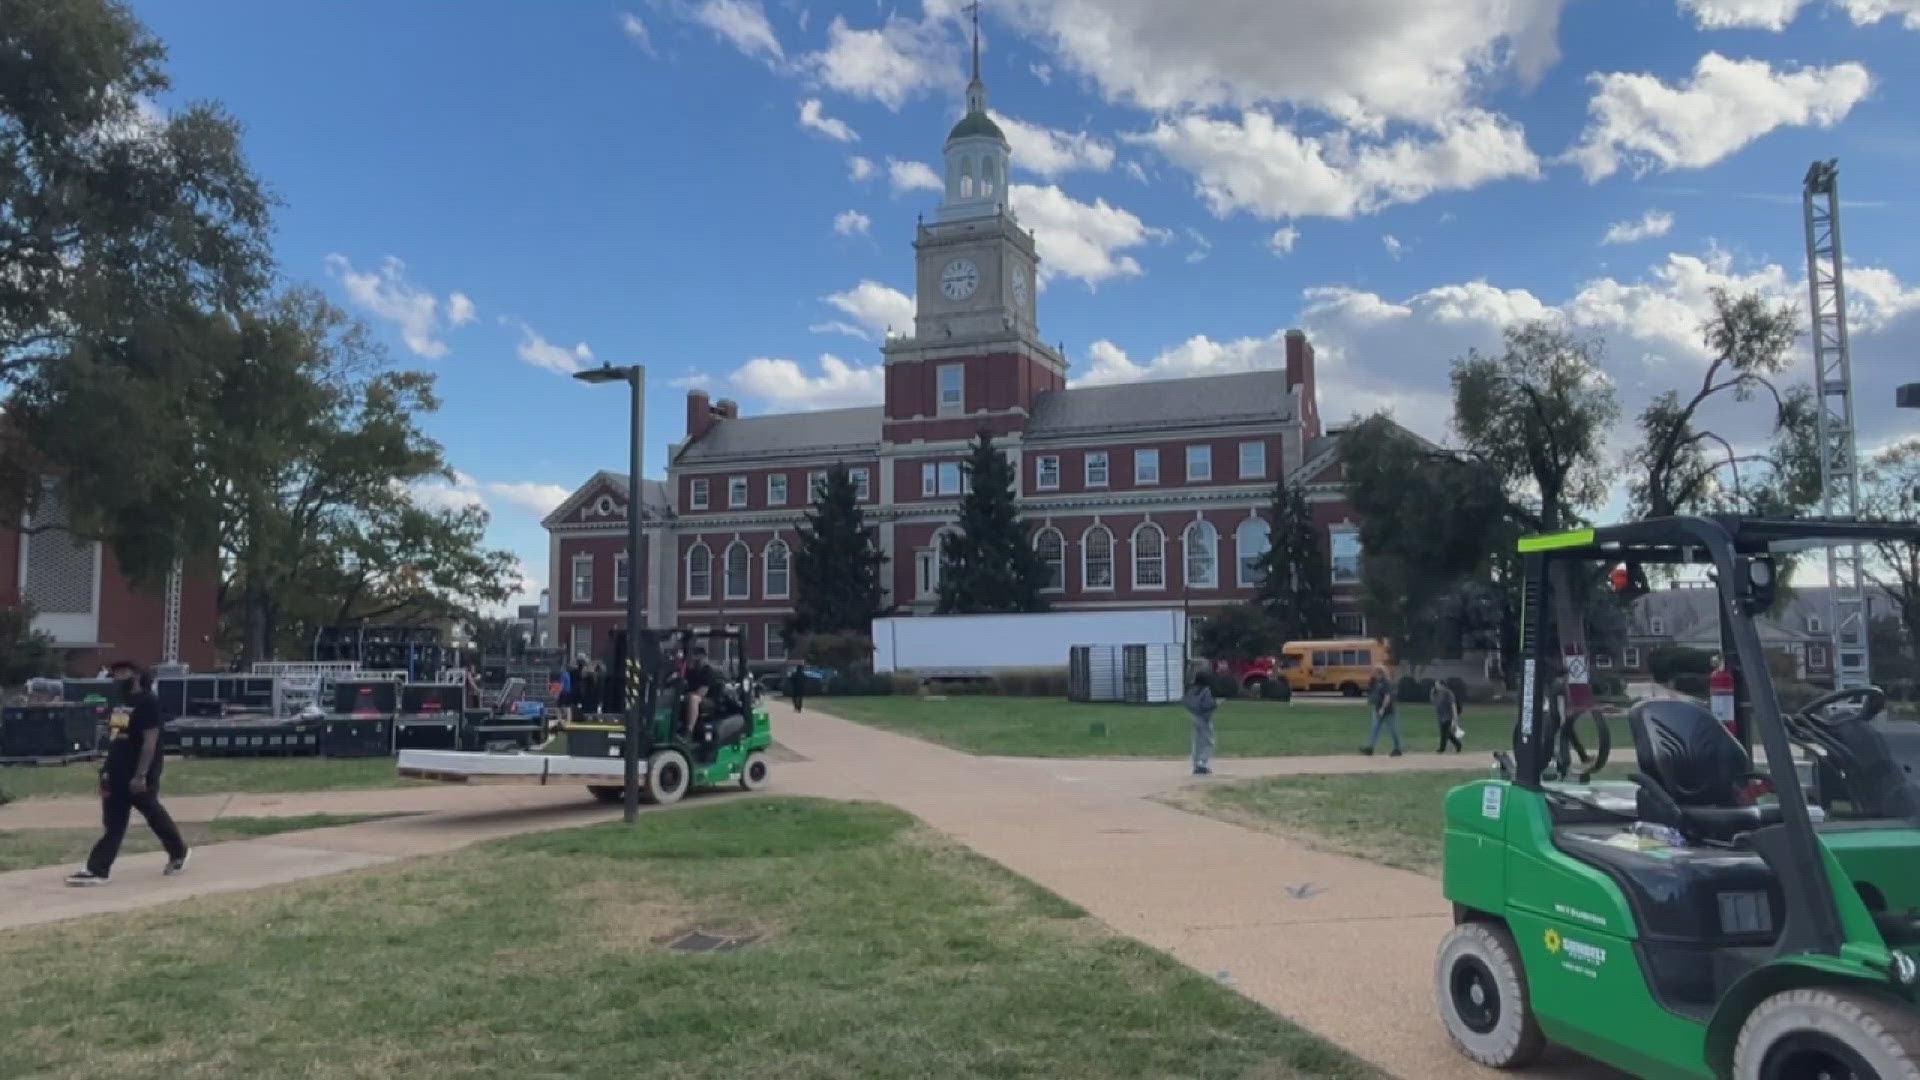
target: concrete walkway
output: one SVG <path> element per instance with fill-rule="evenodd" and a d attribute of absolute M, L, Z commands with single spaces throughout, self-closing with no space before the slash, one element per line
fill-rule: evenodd
<path fill-rule="evenodd" d="M 1448 908 L 1433 879 L 1307 848 L 1286 839 L 1185 812 L 1147 798 L 1185 785 L 1183 761 L 1079 761 L 983 758 L 774 702 L 780 742 L 807 760 L 778 763 L 771 792 L 886 801 L 1087 910 L 1092 916 L 1212 977 L 1224 972 L 1238 991 L 1398 1076 L 1418 1080 L 1493 1077 L 1453 1051 L 1435 1018 L 1431 982 L 1435 946 L 1449 924 Z M 431 814 L 203 847 L 187 875 L 162 879 L 159 854 L 125 858 L 106 890 L 69 890 L 59 883 L 65 867 L 0 874 L 0 930 L 380 865 L 402 857 L 446 851 L 493 836 L 607 820 L 619 811 L 585 802 L 581 788 L 489 786 L 233 798 L 209 812 L 377 812 L 381 809 L 432 809 Z M 1486 769 L 1485 757 L 1355 757 L 1221 760 L 1222 777 L 1445 767 Z M 1589 1063 L 1565 1060 L 1527 1075 L 1585 1080 L 1619 1076 Z M 33 799 L 9 817 L 62 801 Z M 711 804 L 704 796 L 675 809 Z"/>

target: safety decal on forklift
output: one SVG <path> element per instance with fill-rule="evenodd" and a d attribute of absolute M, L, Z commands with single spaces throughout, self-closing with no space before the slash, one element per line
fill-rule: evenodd
<path fill-rule="evenodd" d="M 1493 820 L 1498 820 L 1502 816 L 1504 804 L 1504 788 L 1496 785 L 1490 785 L 1483 789 L 1482 811 L 1483 817 Z"/>
<path fill-rule="evenodd" d="M 1536 672 L 1536 659 L 1529 656 L 1524 662 L 1523 683 L 1521 693 L 1521 732 L 1524 740 L 1530 740 L 1534 729 L 1534 695 Z"/>
<path fill-rule="evenodd" d="M 1544 943 L 1549 953 L 1560 959 L 1565 970 L 1591 977 L 1597 977 L 1596 968 L 1605 964 L 1608 952 L 1603 948 L 1563 937 L 1558 930 L 1550 927 L 1545 931 Z"/>

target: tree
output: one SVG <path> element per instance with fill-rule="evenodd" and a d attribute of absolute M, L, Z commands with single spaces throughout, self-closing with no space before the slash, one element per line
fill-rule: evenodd
<path fill-rule="evenodd" d="M 850 473 L 843 464 L 830 469 L 801 530 L 793 557 L 795 613 L 787 625 L 789 640 L 812 634 L 870 634 L 872 621 L 884 608 L 879 568 L 886 562 L 864 517 Z"/>
<path fill-rule="evenodd" d="M 1035 550 L 1027 527 L 1019 520 L 1014 493 L 1014 470 L 1004 453 L 994 446 L 991 435 L 983 431 L 975 440 L 965 467 L 968 484 L 959 507 L 959 534 L 949 534 L 943 543 L 938 609 L 942 614 L 1032 612 L 1046 610 L 1042 592 L 1049 580 L 1049 568 Z"/>
<path fill-rule="evenodd" d="M 237 124 L 208 103 L 162 114 L 153 101 L 169 88 L 162 47 L 122 4 L 108 0 L 0 0 L 0 169 L 0 398 L 9 420 L 0 451 L 0 518 L 30 508 L 49 475 L 65 481 L 75 529 L 111 541 L 129 570 L 146 579 L 160 576 L 191 540 L 211 547 L 195 516 L 205 508 L 186 498 L 202 488 L 198 458 L 188 450 L 200 424 L 217 420 L 196 414 L 214 357 L 190 347 L 211 311 L 233 310 L 257 295 L 268 276 L 268 195 L 243 161 Z M 70 459 L 74 441 L 39 437 L 81 417 L 90 454 Z M 101 458 L 124 464 L 109 485 L 87 466 Z M 146 423 L 122 423 L 129 415 L 156 418 Z M 132 507 L 137 490 L 153 493 Z M 157 434 L 160 419 L 174 430 Z"/>
<path fill-rule="evenodd" d="M 1335 632 L 1330 573 L 1327 556 L 1303 489 L 1282 479 L 1275 489 L 1268 551 L 1259 557 L 1258 571 L 1260 578 L 1256 596 L 1280 641 L 1325 637 Z"/>
<path fill-rule="evenodd" d="M 1206 619 L 1197 630 L 1194 646 L 1198 655 L 1214 660 L 1245 663 L 1274 654 L 1287 639 L 1273 619 L 1258 604 L 1238 604 L 1223 609 Z"/>
<path fill-rule="evenodd" d="M 31 678 L 58 676 L 61 666 L 61 654 L 55 647 L 53 638 L 32 628 L 33 612 L 30 606 L 22 605 L 0 609 L 0 688 L 16 686 Z"/>
<path fill-rule="evenodd" d="M 329 622 L 426 620 L 473 615 L 478 607 L 508 599 L 517 562 L 511 552 L 482 548 L 488 516 L 478 505 L 438 508 L 416 502 L 415 485 L 453 478 L 438 444 L 419 429 L 417 416 L 437 408 L 429 374 L 391 370 L 360 328 L 315 292 L 295 292 L 226 322 L 226 333 L 206 339 L 232 351 L 220 360 L 223 376 L 211 389 L 207 412 L 227 419 L 206 427 L 201 442 L 203 467 L 218 501 L 223 570 L 222 607 L 243 661 L 272 657 L 283 642 L 308 640 L 313 628 Z"/>
<path fill-rule="evenodd" d="M 1909 522 L 1920 516 L 1920 436 L 1899 442 L 1874 456 L 1862 476 L 1861 494 L 1862 510 L 1868 516 Z M 1863 552 L 1867 576 L 1893 601 L 1914 652 L 1920 655 L 1920 544 L 1889 542 L 1876 545 L 1871 552 Z"/>
<path fill-rule="evenodd" d="M 525 655 L 529 644 L 527 627 L 517 620 L 501 617 L 481 617 L 473 620 L 472 628 L 475 645 L 482 657 L 502 657 L 515 658 Z"/>
<path fill-rule="evenodd" d="M 1604 501 L 1611 483 L 1602 458 L 1604 442 L 1619 412 L 1613 385 L 1599 368 L 1600 341 L 1578 337 L 1548 322 L 1538 321 L 1507 328 L 1504 353 L 1495 357 L 1472 352 L 1453 364 L 1454 422 L 1468 455 L 1488 467 L 1510 487 L 1523 493 L 1508 509 L 1509 516 L 1532 532 L 1554 532 L 1566 527 L 1581 511 Z"/>
<path fill-rule="evenodd" d="M 1782 496 L 1805 491 L 1788 462 L 1774 462 L 1766 456 L 1737 457 L 1724 437 L 1697 425 L 1701 408 L 1723 394 L 1743 403 L 1764 392 L 1774 404 L 1773 433 L 1796 432 L 1809 417 L 1808 398 L 1783 392 L 1775 381 L 1790 363 L 1789 351 L 1798 338 L 1796 310 L 1790 305 L 1771 306 L 1756 292 L 1737 296 L 1724 289 L 1713 290 L 1714 312 L 1701 329 L 1712 358 L 1696 390 L 1684 401 L 1675 390 L 1660 395 L 1643 410 L 1638 421 L 1644 441 L 1627 455 L 1630 497 L 1636 514 L 1653 517 L 1726 508 L 1719 472 L 1725 467 L 1734 470 L 1733 485 L 1737 487 L 1739 465 L 1756 460 L 1790 467 L 1770 491 Z"/>

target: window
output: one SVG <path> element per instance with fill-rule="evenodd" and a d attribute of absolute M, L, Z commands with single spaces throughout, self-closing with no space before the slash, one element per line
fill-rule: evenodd
<path fill-rule="evenodd" d="M 1207 621 L 1205 616 L 1190 616 L 1188 620 L 1188 641 L 1190 645 L 1189 652 L 1193 651 L 1192 646 L 1198 643 L 1199 638 Z"/>
<path fill-rule="evenodd" d="M 705 544 L 695 544 L 688 552 L 686 559 L 686 593 L 689 600 L 710 600 L 712 595 L 712 557 L 710 549 Z"/>
<path fill-rule="evenodd" d="M 1036 488 L 1043 490 L 1054 490 L 1060 486 L 1060 458 L 1054 455 L 1046 455 L 1036 458 Z"/>
<path fill-rule="evenodd" d="M 850 471 L 850 475 L 855 491 L 856 501 L 863 502 L 869 501 L 871 497 L 870 471 L 865 468 L 858 468 Z"/>
<path fill-rule="evenodd" d="M 963 467 L 961 462 L 923 463 L 922 470 L 922 496 L 942 496 L 963 494 L 966 487 Z"/>
<path fill-rule="evenodd" d="M 1089 487 L 1106 487 L 1109 482 L 1109 454 L 1103 451 L 1094 451 L 1087 454 L 1085 458 L 1085 484 Z"/>
<path fill-rule="evenodd" d="M 1212 477 L 1211 456 L 1211 445 L 1191 445 L 1186 448 L 1186 479 L 1190 482 L 1203 482 L 1210 481 Z"/>
<path fill-rule="evenodd" d="M 724 575 L 725 598 L 730 599 L 744 599 L 750 596 L 750 576 L 751 558 L 750 551 L 744 542 L 736 540 L 728 546 L 725 554 Z"/>
<path fill-rule="evenodd" d="M 1625 668 L 1632 670 L 1638 670 L 1641 666 L 1640 651 L 1637 647 L 1628 646 L 1623 649 L 1622 663 Z"/>
<path fill-rule="evenodd" d="M 1826 645 L 1811 644 L 1806 647 L 1806 664 L 1809 670 L 1825 671 L 1828 667 L 1828 655 Z"/>
<path fill-rule="evenodd" d="M 748 503 L 748 479 L 744 477 L 730 477 L 728 483 L 728 504 L 730 508 L 745 508 Z"/>
<path fill-rule="evenodd" d="M 1350 528 L 1337 528 L 1329 530 L 1331 557 L 1331 581 L 1336 584 L 1356 584 L 1360 579 L 1361 546 L 1357 530 Z"/>
<path fill-rule="evenodd" d="M 1818 616 L 1810 615 L 1805 617 L 1805 623 L 1806 631 L 1811 634 L 1820 634 L 1824 632 L 1823 620 Z"/>
<path fill-rule="evenodd" d="M 571 657 L 588 657 L 591 653 L 591 630 L 586 626 L 577 624 L 570 629 Z"/>
<path fill-rule="evenodd" d="M 1189 587 L 1204 588 L 1215 588 L 1218 584 L 1217 530 L 1207 521 L 1195 521 L 1187 526 L 1183 538 L 1185 565 L 1185 582 Z"/>
<path fill-rule="evenodd" d="M 1336 633 L 1342 636 L 1362 636 L 1366 633 L 1364 617 L 1357 613 L 1337 613 L 1334 620 Z"/>
<path fill-rule="evenodd" d="M 1135 529 L 1131 541 L 1133 560 L 1133 588 L 1138 589 L 1160 589 L 1165 587 L 1165 539 L 1161 529 L 1151 524 L 1143 524 Z"/>
<path fill-rule="evenodd" d="M 1113 543 L 1112 533 L 1102 526 L 1095 526 L 1084 532 L 1082 540 L 1083 590 L 1111 590 L 1114 586 Z"/>
<path fill-rule="evenodd" d="M 786 659 L 786 643 L 781 629 L 776 623 L 767 623 L 764 627 L 765 636 L 764 659 L 777 661 Z"/>
<path fill-rule="evenodd" d="M 615 602 L 625 604 L 629 598 L 630 583 L 631 577 L 628 556 L 624 551 L 615 555 Z"/>
<path fill-rule="evenodd" d="M 1597 669 L 1610 669 L 1614 666 L 1612 656 L 1607 653 L 1596 653 L 1594 656 L 1594 667 Z"/>
<path fill-rule="evenodd" d="M 768 599 L 783 599 L 788 597 L 790 586 L 790 551 L 784 541 L 777 537 L 769 541 L 764 553 L 764 596 Z"/>
<path fill-rule="evenodd" d="M 1262 442 L 1244 442 L 1239 445 L 1239 479 L 1264 479 L 1266 475 L 1266 444 Z"/>
<path fill-rule="evenodd" d="M 956 412 L 964 410 L 964 367 L 960 365 L 943 365 L 937 369 L 938 409 L 942 412 Z"/>
<path fill-rule="evenodd" d="M 1134 457 L 1135 484 L 1157 484 L 1159 480 L 1159 451 L 1151 449 L 1135 450 Z"/>
<path fill-rule="evenodd" d="M 938 548 L 916 551 L 916 596 L 922 598 L 933 597 L 937 592 L 938 587 L 939 553 Z"/>
<path fill-rule="evenodd" d="M 577 604 L 592 602 L 593 584 L 593 555 L 578 555 L 572 559 L 572 582 L 571 593 L 572 601 Z"/>
<path fill-rule="evenodd" d="M 788 477 L 784 474 L 774 474 L 767 477 L 767 501 L 769 506 L 783 506 L 787 502 L 788 488 Z"/>
<path fill-rule="evenodd" d="M 1242 588 L 1258 586 L 1262 578 L 1262 572 L 1259 564 L 1269 549 L 1269 527 L 1264 519 L 1250 516 L 1237 527 L 1235 537 L 1237 568 L 1236 584 Z"/>
<path fill-rule="evenodd" d="M 689 481 L 689 505 L 691 509 L 698 510 L 709 509 L 710 503 L 709 480 L 702 478 L 696 478 Z"/>
<path fill-rule="evenodd" d="M 1046 589 L 1050 591 L 1064 590 L 1064 538 L 1056 528 L 1048 527 L 1039 531 L 1035 536 L 1034 547 L 1040 559 L 1048 570 Z"/>
<path fill-rule="evenodd" d="M 1660 617 L 1649 617 L 1649 632 L 1654 636 L 1664 636 L 1668 633 L 1665 619 Z"/>
<path fill-rule="evenodd" d="M 824 494 L 827 486 L 828 472 L 824 471 L 813 471 L 808 473 L 808 496 L 809 502 L 817 502 Z"/>

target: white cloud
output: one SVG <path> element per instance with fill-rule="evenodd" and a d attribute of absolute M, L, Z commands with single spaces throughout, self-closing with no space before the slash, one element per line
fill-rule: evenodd
<path fill-rule="evenodd" d="M 1299 237 L 1299 231 L 1290 225 L 1277 229 L 1268 240 L 1268 247 L 1274 254 L 1283 256 L 1289 254 L 1293 251 Z"/>
<path fill-rule="evenodd" d="M 1053 74 L 1052 66 L 1042 63 L 1031 63 L 1028 68 L 1034 77 L 1044 85 L 1051 85 Z"/>
<path fill-rule="evenodd" d="M 1609 227 L 1601 242 L 1608 245 L 1633 243 L 1648 239 L 1662 237 L 1669 233 L 1674 223 L 1674 217 L 1669 211 L 1649 210 L 1637 220 L 1616 222 Z"/>
<path fill-rule="evenodd" d="M 355 304 L 397 327 L 407 348 L 417 355 L 432 359 L 443 358 L 449 348 L 439 337 L 444 327 L 438 300 L 431 292 L 417 288 L 405 280 L 405 263 L 394 257 L 385 258 L 377 271 L 356 271 L 346 257 L 330 253 L 324 262 Z M 454 293 L 448 298 L 446 323 L 456 327 L 473 319 L 473 304 L 464 294 Z"/>
<path fill-rule="evenodd" d="M 759 0 L 701 0 L 690 7 L 680 3 L 676 8 L 683 16 L 713 31 L 749 57 L 764 56 L 772 61 L 784 60 L 785 54 Z"/>
<path fill-rule="evenodd" d="M 1139 276 L 1143 271 L 1136 259 L 1121 252 L 1167 236 L 1164 230 L 1149 228 L 1137 215 L 1099 199 L 1090 204 L 1072 199 L 1056 186 L 1016 184 L 1009 189 L 1010 202 L 1022 222 L 1032 231 L 1041 260 L 1040 272 L 1042 282 L 1058 276 L 1072 277 L 1093 286 L 1115 277 Z"/>
<path fill-rule="evenodd" d="M 1397 262 L 1401 259 L 1404 249 L 1403 243 L 1395 236 L 1391 234 L 1385 234 L 1382 238 L 1383 245 L 1388 255 Z"/>
<path fill-rule="evenodd" d="M 818 98 L 810 98 L 800 103 L 799 122 L 801 127 L 814 131 L 836 141 L 845 142 L 857 141 L 860 137 L 845 121 L 823 115 L 823 103 Z"/>
<path fill-rule="evenodd" d="M 486 491 L 512 505 L 537 517 L 544 517 L 555 509 L 571 495 L 571 489 L 558 484 L 531 482 L 496 482 L 485 484 Z"/>
<path fill-rule="evenodd" d="M 846 210 L 837 215 L 834 220 L 834 230 L 836 234 L 844 236 L 865 235 L 870 232 L 871 218 L 867 215 L 856 210 Z"/>
<path fill-rule="evenodd" d="M 561 374 L 570 374 L 581 369 L 595 358 L 586 342 L 580 342 L 571 350 L 548 341 L 523 320 L 503 318 L 501 323 L 518 327 L 521 336 L 516 351 L 518 356 L 528 364 Z"/>
<path fill-rule="evenodd" d="M 876 168 L 871 160 L 863 156 L 849 156 L 849 164 L 850 178 L 857 182 L 869 179 L 876 175 Z"/>
<path fill-rule="evenodd" d="M 1108 98 L 1156 111 L 1279 103 L 1312 105 L 1350 120 L 1388 118 L 1434 121 L 1464 106 L 1477 86 L 1511 76 L 1530 81 L 1554 62 L 1561 0 L 1294 0 L 1288 3 L 1167 4 L 1164 0 L 1017 0 L 1010 15 L 1053 47 L 1063 64 L 1089 76 Z"/>
<path fill-rule="evenodd" d="M 627 37 L 649 55 L 655 55 L 655 51 L 648 28 L 638 16 L 631 12 L 622 12 L 620 19 L 621 28 Z"/>
<path fill-rule="evenodd" d="M 856 367 L 829 353 L 820 357 L 818 374 L 810 373 L 793 360 L 770 358 L 754 358 L 728 376 L 728 382 L 738 392 L 773 405 L 804 409 L 815 409 L 876 404 L 882 400 L 884 388 L 884 369 L 879 365 Z"/>
<path fill-rule="evenodd" d="M 1775 31 L 1783 31 L 1813 0 L 1680 0 L 1680 8 L 1692 13 L 1698 25 L 1706 29 L 1753 28 Z M 1828 0 L 1828 6 L 1845 12 L 1855 25 L 1863 26 L 1877 23 L 1887 18 L 1900 17 L 1908 30 L 1920 30 L 1920 0 Z"/>
<path fill-rule="evenodd" d="M 822 298 L 828 303 L 852 319 L 853 323 L 837 320 L 810 327 L 816 332 L 839 332 L 870 340 L 882 340 L 889 330 L 899 333 L 910 333 L 915 320 L 916 306 L 912 298 L 900 291 L 871 280 L 862 280 L 854 288 Z"/>
<path fill-rule="evenodd" d="M 465 293 L 455 292 L 448 296 L 447 315 L 450 324 L 457 327 L 475 321 L 477 314 L 474 303 Z"/>
<path fill-rule="evenodd" d="M 1050 178 L 1077 169 L 1104 171 L 1112 167 L 1116 153 L 1111 145 L 1085 132 L 1069 132 L 1023 121 L 995 111 L 990 113 L 1001 128 L 1010 146 L 1012 166 Z"/>
<path fill-rule="evenodd" d="M 427 510 L 457 512 L 470 508 L 487 509 L 479 484 L 472 476 L 456 471 L 451 480 L 437 478 L 395 487 L 396 491 L 404 487 L 415 505 Z"/>
<path fill-rule="evenodd" d="M 1122 166 L 1123 171 L 1138 182 L 1148 183 L 1148 176 L 1145 169 L 1138 161 L 1128 160 Z"/>
<path fill-rule="evenodd" d="M 920 189 L 939 191 L 944 190 L 944 183 L 936 172 L 926 163 L 913 160 L 899 160 L 888 157 L 887 163 L 890 182 L 895 193 L 902 193 Z"/>
<path fill-rule="evenodd" d="M 1242 210 L 1270 219 L 1310 216 L 1349 218 L 1395 204 L 1413 202 L 1437 192 L 1467 190 L 1497 179 L 1539 176 L 1539 164 L 1517 122 L 1480 110 L 1466 110 L 1440 118 L 1432 136 L 1406 136 L 1383 141 L 1340 131 L 1305 136 L 1262 110 L 1247 110 L 1238 121 L 1193 114 L 1158 122 L 1152 130 L 1127 138 L 1154 148 L 1194 176 L 1197 192 L 1218 217 Z"/>
<path fill-rule="evenodd" d="M 1724 159 L 1781 126 L 1833 126 L 1870 92 L 1872 81 L 1867 69 L 1856 63 L 1778 72 L 1762 60 L 1735 61 L 1712 52 L 1701 57 L 1688 81 L 1671 87 L 1652 75 L 1623 73 L 1594 74 L 1589 80 L 1598 88 L 1589 105 L 1589 124 L 1567 159 L 1580 165 L 1589 181 L 1605 178 L 1625 167 L 1639 176 L 1656 169 L 1703 168 Z"/>
<path fill-rule="evenodd" d="M 891 15 L 878 29 L 854 29 L 838 14 L 829 26 L 827 48 L 805 58 L 804 66 L 819 83 L 851 97 L 875 101 L 896 112 L 916 94 L 938 88 L 959 86 L 963 78 L 957 41 L 947 33 L 945 20 L 930 12 L 926 19 L 918 21 Z"/>
<path fill-rule="evenodd" d="M 1186 235 L 1195 245 L 1193 250 L 1188 253 L 1186 260 L 1190 265 L 1204 260 L 1211 254 L 1212 244 L 1205 235 L 1190 227 L 1184 230 Z"/>

